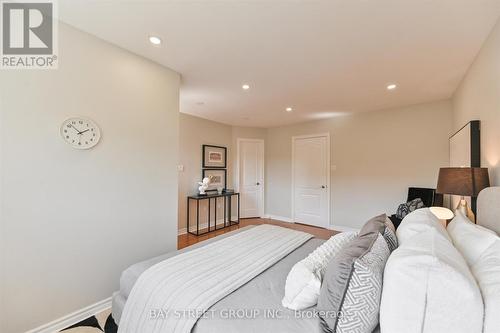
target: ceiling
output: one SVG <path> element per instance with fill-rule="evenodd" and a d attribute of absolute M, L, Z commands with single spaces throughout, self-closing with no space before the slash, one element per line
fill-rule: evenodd
<path fill-rule="evenodd" d="M 59 14 L 62 21 L 177 71 L 182 75 L 181 112 L 233 125 L 264 127 L 274 127 L 353 112 L 364 112 L 446 99 L 452 95 L 500 15 L 500 0 L 204 0 L 59 0 Z M 155 47 L 147 40 L 152 34 L 163 39 L 162 47 Z M 399 86 L 393 92 L 385 89 L 391 82 Z M 250 89 L 245 91 L 241 88 L 244 83 L 250 84 Z M 293 107 L 293 112 L 284 112 L 288 106 Z"/>

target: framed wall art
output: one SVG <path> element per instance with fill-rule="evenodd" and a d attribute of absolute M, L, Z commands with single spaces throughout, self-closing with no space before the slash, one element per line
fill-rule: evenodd
<path fill-rule="evenodd" d="M 227 147 L 208 145 L 202 145 L 202 168 L 227 168 Z"/>
<path fill-rule="evenodd" d="M 211 181 L 209 185 L 209 187 L 207 191 L 217 191 L 218 188 L 222 188 L 224 191 L 226 188 L 227 169 L 203 169 L 202 172 L 202 178 L 208 177 Z"/>
<path fill-rule="evenodd" d="M 473 120 L 466 124 L 449 138 L 450 163 L 450 167 L 481 167 L 481 147 L 480 120 Z M 454 209 L 458 204 L 461 198 L 460 196 L 446 196 L 448 200 L 448 205 L 450 209 Z M 477 202 L 477 198 L 473 198 L 467 197 L 466 199 L 475 214 L 476 212 Z"/>

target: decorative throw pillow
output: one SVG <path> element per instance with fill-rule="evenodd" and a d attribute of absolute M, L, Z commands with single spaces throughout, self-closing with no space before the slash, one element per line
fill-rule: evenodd
<path fill-rule="evenodd" d="M 398 242 L 395 231 L 395 227 L 386 214 L 382 214 L 371 219 L 367 222 L 365 224 L 361 229 L 360 234 L 366 234 L 372 232 L 379 232 L 383 236 L 386 241 L 391 252 L 398 247 Z"/>
<path fill-rule="evenodd" d="M 455 218 L 450 223 L 446 229 L 451 237 L 455 247 L 460 251 L 470 266 L 474 265 L 483 252 L 496 242 L 499 238 L 495 232 L 481 226 L 473 223 L 465 216 L 461 212 L 457 211 Z"/>
<path fill-rule="evenodd" d="M 500 321 L 497 316 L 500 312 L 500 237 L 493 231 L 473 223 L 465 216 L 459 212 L 449 225 L 447 229 L 457 249 L 462 253 L 479 285 L 483 297 L 485 313 L 484 314 L 484 324 L 483 333 L 489 333 L 500 332 Z"/>
<path fill-rule="evenodd" d="M 285 295 L 282 301 L 282 305 L 287 308 L 294 310 L 301 310 L 316 305 L 320 291 L 322 279 L 327 266 L 332 257 L 336 255 L 343 247 L 358 235 L 354 232 L 344 232 L 333 236 L 305 258 L 294 265 L 288 275 L 286 280 L 285 289 Z"/>
<path fill-rule="evenodd" d="M 391 252 L 397 248 L 399 243 L 397 237 L 395 230 L 396 232 L 396 230 L 391 220 L 387 217 L 386 218 L 384 232 L 383 234 L 384 238 L 388 244 L 389 248 Z"/>
<path fill-rule="evenodd" d="M 425 207 L 424 203 L 423 202 L 420 198 L 416 198 L 416 199 L 400 205 L 399 206 L 396 213 L 396 217 L 400 219 L 402 219 L 407 215 L 412 212 L 418 209 Z"/>
<path fill-rule="evenodd" d="M 451 240 L 445 228 L 440 222 L 438 218 L 431 212 L 429 208 L 422 208 L 424 209 L 419 209 L 407 215 L 401 223 L 396 232 L 398 241 L 400 246 L 413 237 L 420 233 L 428 231 L 430 229 L 437 231 L 439 235 L 446 239 L 449 243 Z"/>
<path fill-rule="evenodd" d="M 360 235 L 346 246 L 330 261 L 325 274 L 318 303 L 318 308 L 320 315 L 321 326 L 324 332 L 333 332 L 337 333 L 346 332 L 371 332 L 377 327 L 379 320 L 379 307 L 382 290 L 383 273 L 385 264 L 390 254 L 388 244 L 379 231 L 371 231 Z"/>
<path fill-rule="evenodd" d="M 484 305 L 484 322 L 483 333 L 496 333 L 500 332 L 500 322 L 499 318 L 500 308 L 500 240 L 497 240 L 493 245 L 486 249 L 477 261 L 471 268 L 473 274 L 478 282 L 483 297 Z"/>
<path fill-rule="evenodd" d="M 383 289 L 380 310 L 380 327 L 382 332 L 393 333 L 451 332 L 458 333 L 482 332 L 483 318 L 483 302 L 480 291 L 472 274 L 464 259 L 452 243 L 435 228 L 429 227 L 402 242 L 398 237 L 400 244 L 397 250 L 393 252 L 387 262 L 384 273 Z"/>

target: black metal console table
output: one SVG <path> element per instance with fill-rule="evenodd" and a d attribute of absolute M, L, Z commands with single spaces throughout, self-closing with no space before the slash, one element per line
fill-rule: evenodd
<path fill-rule="evenodd" d="M 212 231 L 219 230 L 230 226 L 239 224 L 240 218 L 240 197 L 239 193 L 231 192 L 219 194 L 195 195 L 187 196 L 187 233 L 198 236 L 206 234 Z M 199 208 L 201 200 L 208 200 L 208 217 L 207 221 L 208 225 L 205 232 L 200 232 L 200 215 Z M 224 204 L 224 212 L 223 216 L 224 226 L 217 228 L 217 198 L 223 198 Z M 196 201 L 196 232 L 191 232 L 190 223 L 190 206 L 191 200 Z M 237 196 L 237 219 L 233 221 L 232 219 L 232 197 Z M 213 198 L 215 203 L 213 228 L 211 230 L 211 204 Z"/>

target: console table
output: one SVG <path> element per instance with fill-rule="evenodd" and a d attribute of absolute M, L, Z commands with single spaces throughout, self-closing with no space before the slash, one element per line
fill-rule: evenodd
<path fill-rule="evenodd" d="M 230 226 L 239 224 L 240 218 L 240 194 L 235 192 L 227 192 L 229 193 L 200 195 L 192 195 L 187 197 L 187 233 L 198 236 L 206 234 L 212 231 L 219 230 Z M 200 232 L 200 201 L 204 200 L 208 200 L 208 226 L 204 232 Z M 223 219 L 224 223 L 223 227 L 217 228 L 217 206 L 218 198 L 223 198 L 224 206 L 224 210 Z M 196 232 L 192 232 L 190 226 L 190 207 L 191 201 L 196 201 Z M 232 219 L 232 202 L 233 196 L 237 196 L 237 219 L 233 221 Z M 211 212 L 212 200 L 215 202 L 214 207 L 214 214 L 212 214 Z M 213 226 L 211 226 L 211 216 L 214 215 L 214 221 Z"/>

